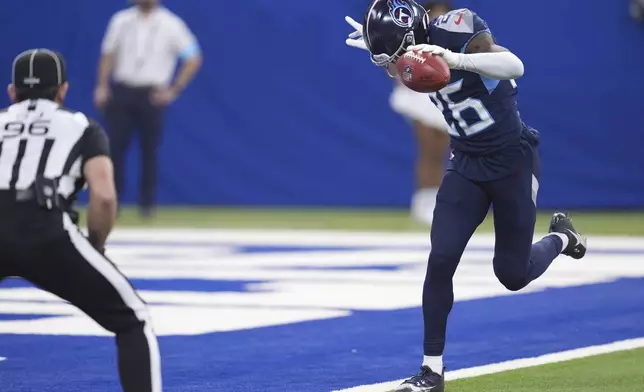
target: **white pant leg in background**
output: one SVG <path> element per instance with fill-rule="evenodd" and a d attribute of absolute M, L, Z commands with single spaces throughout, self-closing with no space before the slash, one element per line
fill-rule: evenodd
<path fill-rule="evenodd" d="M 418 121 L 427 126 L 442 130 L 447 132 L 448 126 L 441 111 L 436 107 L 430 99 L 428 94 L 420 93 L 411 90 L 400 83 L 396 83 L 395 87 L 390 97 L 390 104 L 393 110 L 400 115 L 409 119 Z"/>
<path fill-rule="evenodd" d="M 447 132 L 448 126 L 441 111 L 438 109 L 430 99 L 428 94 L 419 93 L 409 89 L 400 83 L 396 83 L 395 87 L 390 97 L 390 105 L 394 111 L 407 119 L 417 121 L 426 126 Z M 411 214 L 414 220 L 422 224 L 431 225 L 433 218 L 433 212 L 436 202 L 437 188 L 428 188 L 424 189 L 417 189 L 412 197 L 411 206 Z"/>

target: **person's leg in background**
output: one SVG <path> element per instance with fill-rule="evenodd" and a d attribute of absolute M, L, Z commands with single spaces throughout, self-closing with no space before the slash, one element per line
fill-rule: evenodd
<path fill-rule="evenodd" d="M 139 207 L 142 216 L 148 218 L 152 217 L 154 213 L 156 198 L 157 177 L 158 169 L 157 165 L 158 161 L 158 149 L 161 139 L 163 128 L 163 116 L 165 107 L 156 105 L 151 102 L 149 91 L 139 99 L 139 108 L 137 122 L 140 132 L 141 162 L 141 177 Z"/>
<path fill-rule="evenodd" d="M 416 190 L 412 198 L 411 210 L 412 216 L 416 221 L 424 224 L 431 225 L 436 204 L 437 193 L 443 177 L 445 169 L 445 162 L 447 151 L 449 144 L 449 135 L 444 131 L 433 126 L 426 125 L 419 121 L 413 121 L 413 125 L 416 137 L 418 147 L 416 161 Z"/>
<path fill-rule="evenodd" d="M 449 145 L 449 136 L 446 130 L 446 125 L 442 113 L 433 105 L 427 108 L 419 111 L 416 116 L 413 124 L 418 145 L 418 154 L 416 160 L 416 190 L 412 198 L 411 211 L 413 219 L 420 223 L 428 225 L 432 224 L 438 189 L 444 174 L 446 156 Z M 423 3 L 424 7 L 429 13 L 428 17 L 431 20 L 450 11 L 452 8 L 450 0 L 437 0 Z"/>
<path fill-rule="evenodd" d="M 121 86 L 115 86 L 113 90 L 111 99 L 107 104 L 105 109 L 104 116 L 106 123 L 106 130 L 109 137 L 110 145 L 110 153 L 114 168 L 114 175 L 117 193 L 121 199 L 125 187 L 126 157 L 133 135 L 135 123 L 135 113 L 136 107 L 133 101 L 134 98 L 132 93 L 128 88 Z"/>
<path fill-rule="evenodd" d="M 449 136 L 447 132 L 447 124 L 442 113 L 431 101 L 428 95 L 415 92 L 409 89 L 400 83 L 396 83 L 390 98 L 390 104 L 393 110 L 411 122 L 414 129 L 416 142 L 418 147 L 415 167 L 416 189 L 412 197 L 411 208 L 411 214 L 413 219 L 422 224 L 431 225 L 438 189 L 444 174 L 445 162 L 449 141 Z"/>

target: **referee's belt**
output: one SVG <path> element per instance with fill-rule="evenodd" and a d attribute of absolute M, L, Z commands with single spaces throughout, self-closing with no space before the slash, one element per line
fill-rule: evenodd
<path fill-rule="evenodd" d="M 50 179 L 42 177 L 38 177 L 30 187 L 24 190 L 18 189 L 0 190 L 0 200 L 7 202 L 27 203 L 32 202 L 48 210 L 60 210 L 64 203 L 64 199 L 59 195 L 57 191 L 59 183 L 58 179 Z"/>
<path fill-rule="evenodd" d="M 36 199 L 35 195 L 35 191 L 31 188 L 23 190 L 0 190 L 0 201 L 7 202 L 26 202 L 35 201 Z"/>
<path fill-rule="evenodd" d="M 69 203 L 65 203 L 63 198 L 59 195 L 49 203 L 47 201 L 43 201 L 42 197 L 39 198 L 36 188 L 33 186 L 24 190 L 0 190 L 0 204 L 5 205 L 18 204 L 22 204 L 26 205 L 31 204 L 34 208 L 67 213 L 71 219 L 76 224 L 78 224 L 79 218 L 79 213 L 73 209 Z"/>

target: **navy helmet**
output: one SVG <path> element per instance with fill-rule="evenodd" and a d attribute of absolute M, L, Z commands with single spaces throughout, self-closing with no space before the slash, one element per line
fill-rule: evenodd
<path fill-rule="evenodd" d="M 363 27 L 363 38 L 370 52 L 373 63 L 379 66 L 384 66 L 395 61 L 404 53 L 407 46 L 428 43 L 427 32 L 429 20 L 427 11 L 420 5 L 413 0 L 373 0 L 365 16 Z"/>

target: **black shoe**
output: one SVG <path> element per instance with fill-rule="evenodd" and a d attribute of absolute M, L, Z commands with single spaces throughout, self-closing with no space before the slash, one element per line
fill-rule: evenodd
<path fill-rule="evenodd" d="M 587 249 L 587 239 L 578 232 L 574 227 L 571 218 L 565 213 L 557 212 L 552 216 L 549 232 L 561 233 L 566 235 L 569 240 L 568 246 L 562 251 L 562 254 L 569 256 L 575 259 L 580 259 L 585 256 Z"/>
<path fill-rule="evenodd" d="M 444 392 L 445 388 L 444 379 L 444 368 L 441 374 L 436 373 L 427 366 L 422 366 L 420 373 L 403 382 L 398 388 L 393 391 L 398 392 Z"/>

